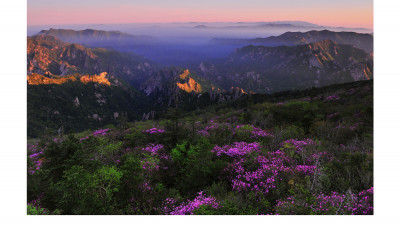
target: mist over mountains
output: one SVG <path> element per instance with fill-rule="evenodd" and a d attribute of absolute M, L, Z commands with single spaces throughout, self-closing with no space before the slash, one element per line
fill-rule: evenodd
<path fill-rule="evenodd" d="M 28 27 L 28 34 L 32 35 L 37 34 L 43 34 L 55 36 L 64 41 L 81 44 L 91 47 L 113 48 L 115 50 L 126 52 L 132 52 L 146 57 L 158 63 L 171 66 L 189 67 L 198 64 L 202 61 L 221 59 L 228 56 L 235 49 L 251 44 L 257 44 L 258 39 L 263 39 L 272 36 L 278 36 L 288 32 L 301 32 L 320 31 L 326 29 L 337 32 L 345 32 L 372 33 L 373 31 L 369 29 L 359 28 L 350 28 L 328 27 L 301 21 L 278 21 L 276 22 L 254 22 L 216 23 L 205 22 L 177 23 L 131 24 L 119 24 L 107 25 L 103 24 L 93 25 L 59 26 L 56 28 L 49 26 L 44 26 Z M 267 46 L 277 46 L 282 44 L 276 43 L 275 45 L 267 44 Z M 219 43 L 216 40 L 224 39 Z M 321 41 L 326 39 L 320 39 L 314 41 Z M 292 43 L 293 46 L 300 43 Z M 106 30 L 108 34 L 104 33 Z"/>
<path fill-rule="evenodd" d="M 188 111 L 202 108 L 208 105 L 234 100 L 246 95 L 258 93 L 270 94 L 275 92 L 310 88 L 342 83 L 373 79 L 373 35 L 354 32 L 338 32 L 322 29 L 318 25 L 301 22 L 278 22 L 274 23 L 225 23 L 206 25 L 195 23 L 173 24 L 153 29 L 169 29 L 170 34 L 163 37 L 161 33 L 156 36 L 141 34 L 140 29 L 134 34 L 121 31 L 112 31 L 89 29 L 78 30 L 64 29 L 56 29 L 42 30 L 36 35 L 28 37 L 28 59 L 27 63 L 28 81 L 38 86 L 29 90 L 40 99 L 42 94 L 40 86 L 50 84 L 55 88 L 63 88 L 74 83 L 76 87 L 84 88 L 81 83 L 83 78 L 94 83 L 97 74 L 107 73 L 96 86 L 110 83 L 109 79 L 116 80 L 127 90 L 140 94 L 130 95 L 129 104 L 108 109 L 99 114 L 95 109 L 96 99 L 87 101 L 91 108 L 86 113 L 90 123 L 95 118 L 113 118 L 113 114 L 129 115 L 130 120 L 155 118 L 169 107 L 177 107 Z M 287 31 L 277 36 L 265 35 L 261 37 L 237 38 L 225 33 L 230 38 L 207 37 L 209 31 L 235 30 L 249 34 L 252 29 L 266 30 L 272 33 L 279 33 L 279 28 Z M 114 93 L 117 87 L 105 87 L 102 91 L 109 96 L 109 102 L 120 101 L 116 97 L 127 95 Z M 173 37 L 174 27 L 178 25 L 190 33 L 179 38 Z M 291 32 L 293 28 L 307 30 L 306 32 Z M 87 92 L 85 96 L 97 96 L 98 92 L 94 93 Z M 60 112 L 64 110 L 50 107 L 52 112 Z M 59 93 L 50 98 L 63 98 Z M 68 96 L 69 99 L 74 99 L 80 96 Z M 32 108 L 31 113 L 39 109 Z M 71 128 L 80 126 L 75 124 Z M 195 36 L 200 33 L 204 35 Z"/>

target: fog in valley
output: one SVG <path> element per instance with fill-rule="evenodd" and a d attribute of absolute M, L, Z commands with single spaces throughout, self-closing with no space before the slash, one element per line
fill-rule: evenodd
<path fill-rule="evenodd" d="M 295 32 L 304 32 L 312 30 L 321 30 L 328 29 L 334 31 L 352 31 L 362 33 L 372 33 L 372 30 L 363 28 L 349 28 L 327 27 L 300 21 L 283 21 L 279 22 L 248 22 L 226 23 L 207 23 L 195 22 L 187 23 L 121 24 L 65 25 L 28 26 L 27 32 L 29 37 L 36 34 L 43 30 L 56 29 L 71 29 L 76 31 L 90 29 L 108 31 L 118 31 L 135 36 L 128 39 L 122 39 L 94 40 L 89 38 L 73 39 L 65 38 L 64 41 L 82 44 L 89 47 L 100 47 L 114 49 L 118 51 L 129 52 L 141 55 L 161 65 L 170 66 L 172 65 L 184 67 L 190 67 L 198 65 L 204 61 L 213 61 L 221 59 L 227 56 L 237 48 L 245 46 L 249 44 L 248 40 L 280 35 L 288 31 Z"/>

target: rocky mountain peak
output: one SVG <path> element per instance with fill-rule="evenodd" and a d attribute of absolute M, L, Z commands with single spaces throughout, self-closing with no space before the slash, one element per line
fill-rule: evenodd
<path fill-rule="evenodd" d="M 189 76 L 190 74 L 189 70 L 187 68 L 183 73 L 179 75 L 180 80 L 177 82 L 176 83 L 176 84 L 180 89 L 185 91 L 189 93 L 193 92 L 198 93 L 202 92 L 202 88 L 200 84 L 196 82 L 193 78 Z"/>

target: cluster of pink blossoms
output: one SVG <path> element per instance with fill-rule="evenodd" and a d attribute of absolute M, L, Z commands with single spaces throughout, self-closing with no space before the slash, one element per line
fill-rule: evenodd
<path fill-rule="evenodd" d="M 227 145 L 223 147 L 215 146 L 212 150 L 213 153 L 216 153 L 217 156 L 221 156 L 223 154 L 227 155 L 231 157 L 235 157 L 242 156 L 248 154 L 252 152 L 259 152 L 260 150 L 260 144 L 256 142 L 252 143 L 240 142 L 236 142 L 231 145 Z"/>
<path fill-rule="evenodd" d="M 45 208 L 44 209 L 41 205 L 41 201 L 43 198 L 44 193 L 40 193 L 42 194 L 36 199 L 35 199 L 28 203 L 28 207 L 29 205 L 31 208 L 35 208 L 35 211 L 40 215 L 44 215 L 49 214 L 49 210 Z"/>
<path fill-rule="evenodd" d="M 229 177 L 233 190 L 240 191 L 246 191 L 261 192 L 265 194 L 276 188 L 276 182 L 283 179 L 284 177 L 313 175 L 315 172 L 319 171 L 316 165 L 316 161 L 322 158 L 330 160 L 332 156 L 325 152 L 315 152 L 316 149 L 301 155 L 304 155 L 304 160 L 299 161 L 288 154 L 282 149 L 273 152 L 261 153 L 259 143 L 250 143 L 240 142 L 222 147 L 216 146 L 212 151 L 219 156 L 225 154 L 235 159 L 234 162 L 228 165 L 226 169 L 229 175 Z M 295 146 L 297 152 L 304 151 L 306 145 L 318 145 L 315 141 L 308 139 L 300 141 L 291 139 L 284 142 L 290 146 Z M 259 156 L 255 159 L 244 157 L 244 156 L 252 152 L 260 152 Z"/>
<path fill-rule="evenodd" d="M 151 143 L 149 144 L 144 148 L 141 149 L 144 151 L 149 152 L 153 155 L 156 155 L 159 151 L 160 150 L 164 148 L 164 146 L 160 144 L 155 144 Z"/>
<path fill-rule="evenodd" d="M 146 158 L 140 161 L 141 163 L 142 169 L 148 171 L 158 171 L 159 169 L 158 160 L 157 160 L 153 158 Z"/>
<path fill-rule="evenodd" d="M 28 154 L 31 153 L 33 153 L 29 155 L 29 159 L 32 161 L 33 166 L 29 168 L 28 172 L 31 174 L 33 174 L 38 170 L 41 168 L 42 162 L 41 155 L 42 157 L 44 149 L 38 149 L 36 145 L 32 145 L 28 144 Z"/>
<path fill-rule="evenodd" d="M 275 152 L 270 152 L 265 156 L 259 155 L 255 160 L 255 161 L 249 164 L 246 159 L 242 158 L 233 163 L 228 166 L 227 170 L 230 174 L 230 178 L 233 190 L 239 191 L 246 191 L 261 192 L 265 194 L 269 193 L 271 190 L 276 188 L 276 181 L 282 180 L 282 174 L 294 170 L 287 165 L 290 160 L 283 152 L 279 150 Z"/>
<path fill-rule="evenodd" d="M 160 133 L 164 133 L 166 131 L 162 129 L 160 129 L 153 127 L 153 128 L 146 130 L 142 130 L 143 133 L 154 134 Z"/>
<path fill-rule="evenodd" d="M 310 175 L 314 174 L 314 173 L 316 170 L 316 166 L 314 165 L 297 165 L 295 168 L 295 170 L 302 173 L 306 175 Z"/>
<path fill-rule="evenodd" d="M 169 198 L 165 199 L 161 209 L 166 215 L 193 215 L 195 210 L 202 206 L 209 206 L 215 209 L 217 209 L 220 207 L 217 201 L 214 197 L 204 195 L 203 192 L 199 192 L 197 197 L 192 201 L 187 201 L 187 202 L 175 207 L 174 204 L 176 204 L 176 200 Z"/>
<path fill-rule="evenodd" d="M 97 130 L 92 133 L 92 135 L 96 137 L 100 136 L 104 136 L 108 134 L 107 133 L 111 130 L 109 129 L 99 129 L 101 130 Z M 90 136 L 85 136 L 87 137 L 80 138 L 80 141 L 82 141 L 90 138 L 88 137 Z"/>
<path fill-rule="evenodd" d="M 161 144 L 155 144 L 151 143 L 146 146 L 147 147 L 142 148 L 142 151 L 151 153 L 148 155 L 145 154 L 143 159 L 141 161 L 142 169 L 146 170 L 147 171 L 158 171 L 160 167 L 160 161 L 161 159 L 166 160 L 170 160 L 170 156 L 168 154 L 164 153 L 160 153 L 160 151 L 165 147 Z"/>
<path fill-rule="evenodd" d="M 99 130 L 95 130 L 97 131 L 93 132 L 93 136 L 102 136 L 106 135 L 109 130 L 110 132 L 110 129 L 103 129 Z"/>

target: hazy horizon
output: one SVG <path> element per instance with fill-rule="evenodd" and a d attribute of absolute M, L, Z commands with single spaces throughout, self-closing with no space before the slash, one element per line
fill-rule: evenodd
<path fill-rule="evenodd" d="M 60 2 L 48 0 L 38 0 L 33 2 L 28 0 L 28 26 L 43 25 L 49 26 L 64 25 L 123 24 L 182 23 L 197 21 L 197 23 L 251 22 L 298 21 L 305 21 L 325 26 L 373 29 L 373 0 L 355 0 L 351 1 L 339 0 L 334 2 L 326 0 L 314 0 L 296 1 L 282 0 L 278 2 L 274 1 L 249 0 L 245 2 L 223 0 L 216 2 L 211 0 L 195 1 L 184 1 L 174 0 L 166 1 L 156 0 L 150 1 L 138 0 L 134 1 L 122 0 L 109 1 L 103 0 L 89 0 L 83 1 L 73 0 Z"/>
<path fill-rule="evenodd" d="M 288 31 L 297 32 L 305 32 L 313 30 L 319 30 L 326 29 L 334 31 L 350 31 L 362 33 L 373 33 L 373 29 L 356 27 L 338 27 L 324 26 L 320 24 L 316 24 L 305 21 L 267 21 L 263 22 L 193 22 L 159 23 L 132 23 L 110 24 L 81 24 L 47 25 L 31 25 L 27 27 L 27 32 L 28 36 L 34 35 L 42 30 L 55 29 L 60 29 L 83 30 L 89 29 L 109 31 L 118 31 L 134 35 L 142 35 L 156 37 L 178 37 L 183 38 L 187 37 L 206 38 L 250 38 L 265 37 L 282 34 Z M 289 27 L 262 27 L 266 24 L 296 24 L 295 26 Z M 197 26 L 202 26 L 199 30 Z"/>

